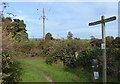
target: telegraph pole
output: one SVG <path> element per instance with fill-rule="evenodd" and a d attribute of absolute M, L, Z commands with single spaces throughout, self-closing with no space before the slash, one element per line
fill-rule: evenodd
<path fill-rule="evenodd" d="M 105 16 L 101 16 L 101 20 L 95 22 L 89 23 L 89 26 L 98 25 L 96 24 L 101 24 L 102 28 L 102 42 L 101 46 L 103 57 L 103 83 L 106 83 L 107 81 L 107 66 L 106 53 L 106 36 L 105 27 L 105 23 L 108 22 L 115 20 L 116 20 L 116 16 L 115 16 L 108 18 L 105 19 Z"/>
<path fill-rule="evenodd" d="M 45 41 L 45 20 L 47 19 L 45 15 L 45 11 L 43 7 L 42 13 L 42 17 L 41 15 L 42 21 L 42 26 L 43 30 L 42 28 L 43 32 L 43 38 Z M 38 8 L 37 10 L 39 10 Z"/>
<path fill-rule="evenodd" d="M 45 18 L 46 20 L 44 8 L 43 9 L 43 17 L 42 15 L 43 23 L 43 39 L 45 39 Z"/>

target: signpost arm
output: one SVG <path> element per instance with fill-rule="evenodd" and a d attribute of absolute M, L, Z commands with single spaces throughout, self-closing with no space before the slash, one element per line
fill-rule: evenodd
<path fill-rule="evenodd" d="M 107 82 L 107 70 L 106 57 L 106 38 L 105 25 L 105 16 L 101 16 L 102 26 L 102 42 L 104 46 L 103 51 L 103 81 L 104 83 Z"/>

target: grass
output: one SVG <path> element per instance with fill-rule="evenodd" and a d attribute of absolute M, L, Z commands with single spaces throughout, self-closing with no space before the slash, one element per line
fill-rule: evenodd
<path fill-rule="evenodd" d="M 35 76 L 37 78 L 39 77 L 37 72 L 32 71 L 32 69 L 30 69 L 27 67 L 24 66 L 34 67 L 37 68 L 37 69 L 42 71 L 52 79 L 56 82 L 91 82 L 91 76 L 88 72 L 86 75 L 86 72 L 77 71 L 73 69 L 66 69 L 62 66 L 56 65 L 51 65 L 53 66 L 45 64 L 43 61 L 35 60 L 16 60 L 19 61 L 23 66 L 24 64 L 23 69 L 24 67 L 24 72 L 22 73 L 25 73 L 21 75 L 22 81 L 32 81 L 33 78 L 29 78 L 32 77 L 34 77 L 35 80 Z M 39 80 L 36 79 L 36 80 L 33 81 L 38 81 L 40 82 L 44 80 L 45 79 Z M 41 78 L 43 78 L 42 75 Z"/>
<path fill-rule="evenodd" d="M 27 81 L 32 82 L 46 82 L 47 80 L 39 73 L 33 70 L 32 68 L 36 68 L 39 72 L 39 70 L 42 71 L 48 76 L 55 82 L 92 82 L 91 73 L 90 73 L 86 71 L 75 69 L 66 69 L 65 67 L 58 65 L 52 65 L 52 66 L 45 63 L 44 61 L 40 60 L 16 60 L 19 62 L 23 65 L 22 68 L 23 66 L 23 71 L 24 71 L 22 75 L 20 77 L 22 78 L 22 82 L 27 82 L 25 81 L 29 82 Z M 108 82 L 118 82 L 115 78 L 109 77 L 107 78 L 109 79 Z M 102 76 L 100 76 L 100 80 L 99 78 L 98 82 L 102 82 Z"/>
<path fill-rule="evenodd" d="M 36 71 L 31 67 L 25 64 L 26 63 L 21 60 L 17 61 L 19 60 L 15 61 L 18 62 L 22 65 L 20 67 L 22 68 L 21 71 L 22 69 L 21 73 L 22 73 L 19 78 L 22 79 L 18 82 L 47 82 L 47 80 L 37 71 Z"/>

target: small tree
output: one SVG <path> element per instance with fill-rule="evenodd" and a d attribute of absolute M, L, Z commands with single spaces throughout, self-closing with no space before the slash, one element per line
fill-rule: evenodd
<path fill-rule="evenodd" d="M 53 38 L 51 33 L 47 33 L 45 36 L 45 39 L 48 40 L 52 40 Z"/>
<path fill-rule="evenodd" d="M 68 32 L 68 36 L 67 37 L 68 39 L 72 39 L 73 38 L 73 34 L 70 32 Z"/>
<path fill-rule="evenodd" d="M 94 39 L 96 38 L 94 36 L 90 36 L 91 40 Z"/>

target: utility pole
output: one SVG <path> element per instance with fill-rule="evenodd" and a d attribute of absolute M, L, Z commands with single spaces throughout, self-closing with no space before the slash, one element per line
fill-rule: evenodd
<path fill-rule="evenodd" d="M 98 25 L 96 24 L 101 24 L 102 26 L 102 42 L 101 46 L 103 57 L 103 83 L 106 83 L 107 81 L 107 66 L 106 53 L 106 36 L 105 27 L 105 23 L 108 22 L 115 20 L 116 20 L 116 16 L 115 16 L 108 18 L 105 19 L 105 16 L 101 16 L 101 20 L 95 22 L 89 23 L 89 26 Z"/>
<path fill-rule="evenodd" d="M 42 15 L 43 23 L 43 39 L 45 39 L 45 18 L 46 20 L 44 8 L 43 9 L 43 17 Z"/>
<path fill-rule="evenodd" d="M 45 20 L 47 19 L 45 15 L 45 11 L 43 7 L 42 13 L 42 17 L 41 15 L 42 20 L 42 24 L 43 32 L 43 38 L 45 41 Z M 39 10 L 38 8 L 37 10 Z M 39 19 L 40 19 L 40 18 L 39 17 Z"/>

